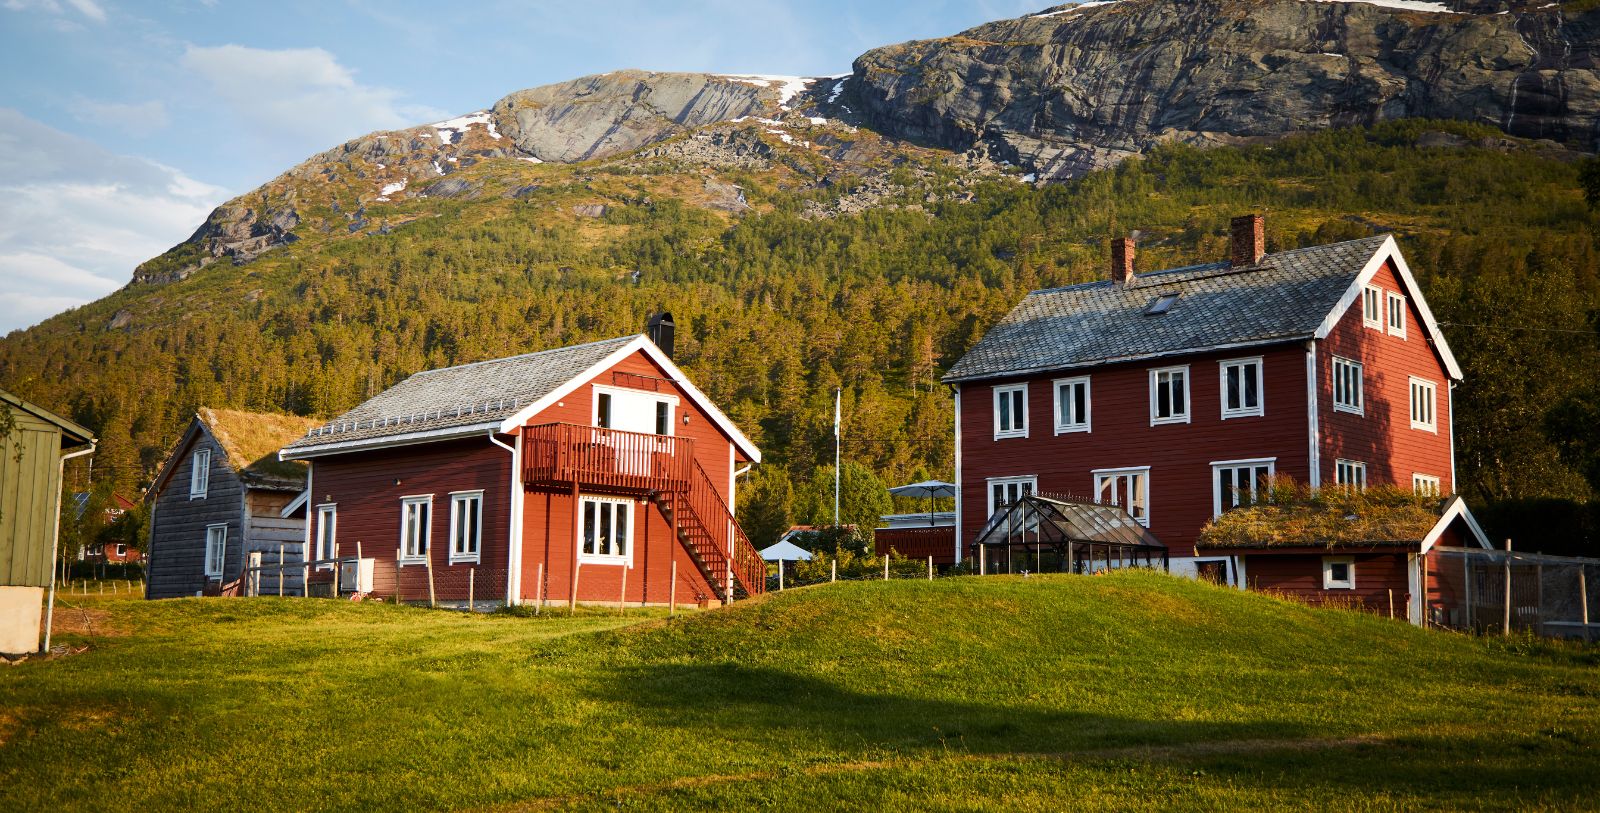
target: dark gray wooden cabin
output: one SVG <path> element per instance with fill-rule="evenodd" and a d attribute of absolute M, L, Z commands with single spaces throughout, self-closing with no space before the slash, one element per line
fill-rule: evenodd
<path fill-rule="evenodd" d="M 180 439 L 145 497 L 152 504 L 147 599 L 239 593 L 241 575 L 251 554 L 258 553 L 264 564 L 301 561 L 305 538 L 305 513 L 284 511 L 306 487 L 307 468 L 304 463 L 279 461 L 277 450 L 302 436 L 318 422 L 293 416 L 201 408 Z M 264 594 L 278 591 L 276 571 L 264 572 L 258 586 Z M 299 569 L 285 575 L 284 593 L 301 591 Z"/>

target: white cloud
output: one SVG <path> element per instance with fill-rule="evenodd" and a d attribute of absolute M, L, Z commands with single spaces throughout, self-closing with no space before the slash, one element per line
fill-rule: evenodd
<path fill-rule="evenodd" d="M 269 50 L 229 44 L 215 47 L 187 46 L 181 65 L 204 79 L 222 104 L 239 117 L 255 136 L 301 155 L 319 151 L 374 130 L 402 128 L 445 117 L 449 114 L 429 107 L 402 103 L 400 91 L 361 84 L 330 52 L 320 48 Z"/>
<path fill-rule="evenodd" d="M 59 15 L 67 12 L 68 8 L 76 11 L 84 17 L 96 23 L 104 23 L 108 17 L 102 7 L 92 0 L 66 0 L 62 3 L 58 0 L 5 0 L 4 5 L 7 9 L 15 11 L 37 10 Z"/>
<path fill-rule="evenodd" d="M 162 101 L 155 100 L 139 103 L 104 102 L 78 96 L 67 106 L 74 118 L 82 122 L 114 128 L 135 135 L 143 136 L 165 129 L 169 123 L 166 107 Z"/>
<path fill-rule="evenodd" d="M 187 238 L 217 204 L 229 197 L 224 189 L 189 178 L 178 171 L 141 158 L 113 154 L 89 142 L 30 119 L 16 110 L 0 108 L 0 332 L 31 325 L 53 314 L 103 296 L 127 283 L 135 266 Z"/>

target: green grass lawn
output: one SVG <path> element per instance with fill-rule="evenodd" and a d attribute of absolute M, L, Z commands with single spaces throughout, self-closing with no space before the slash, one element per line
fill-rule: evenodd
<path fill-rule="evenodd" d="M 59 612 L 61 643 L 90 644 L 81 655 L 0 668 L 0 810 L 232 808 L 250 810 L 857 808 L 889 809 L 1240 808 L 1447 809 L 1596 806 L 1600 755 L 1600 655 L 1595 650 L 1527 642 L 1478 641 L 1348 612 L 1319 610 L 1160 575 L 1131 573 L 1099 577 L 1005 577 L 843 584 L 795 590 L 725 610 L 679 617 L 594 611 L 573 617 L 474 616 L 426 609 L 299 599 L 190 599 L 150 603 L 95 595 Z"/>

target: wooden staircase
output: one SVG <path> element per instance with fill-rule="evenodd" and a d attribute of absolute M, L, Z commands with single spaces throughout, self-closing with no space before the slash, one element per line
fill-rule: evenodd
<path fill-rule="evenodd" d="M 764 593 L 766 581 L 766 565 L 735 519 L 733 514 L 697 460 L 692 460 L 692 468 L 686 488 L 657 491 L 652 495 L 656 504 L 673 527 L 677 538 L 708 583 L 719 600 L 726 602 Z"/>

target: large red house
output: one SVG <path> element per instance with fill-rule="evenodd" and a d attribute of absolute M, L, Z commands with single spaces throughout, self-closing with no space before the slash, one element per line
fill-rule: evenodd
<path fill-rule="evenodd" d="M 681 371 L 662 348 L 642 334 L 415 374 L 283 449 L 283 458 L 311 461 L 306 504 L 311 555 L 332 581 L 333 560 L 340 560 L 341 588 L 414 601 L 566 602 L 650 604 L 715 603 L 764 590 L 766 568 L 733 517 L 737 477 L 761 458 L 755 446 Z"/>
<path fill-rule="evenodd" d="M 1032 292 L 961 359 L 944 379 L 956 388 L 958 511 L 954 555 L 959 559 L 997 508 L 1033 491 L 1068 494 L 1122 506 L 1171 549 L 1173 571 L 1235 584 L 1270 588 L 1281 568 L 1262 562 L 1262 580 L 1252 580 L 1244 555 L 1195 553 L 1195 540 L 1208 520 L 1250 499 L 1269 477 L 1286 475 L 1311 486 L 1389 483 L 1443 496 L 1454 492 L 1451 389 L 1463 376 L 1393 237 L 1382 236 L 1266 254 L 1260 215 L 1234 219 L 1229 261 L 1135 275 L 1132 240 L 1113 241 L 1110 280 Z"/>

